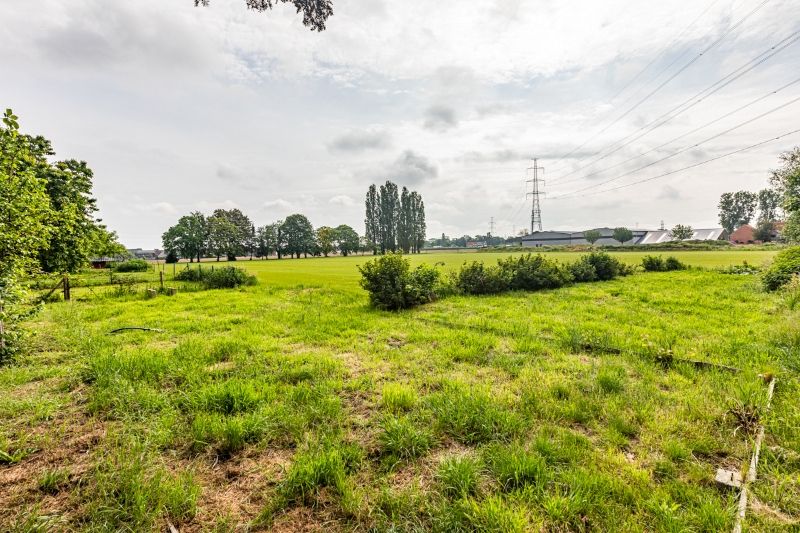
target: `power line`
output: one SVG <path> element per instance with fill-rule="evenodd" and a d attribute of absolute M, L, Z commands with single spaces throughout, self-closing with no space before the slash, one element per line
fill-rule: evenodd
<path fill-rule="evenodd" d="M 798 30 L 738 68 L 728 74 L 716 82 L 633 132 L 627 136 L 594 153 L 594 157 L 619 144 L 616 148 L 593 160 L 561 176 L 563 178 L 585 169 L 610 156 L 662 126 L 686 111 L 694 107 L 712 95 L 726 87 L 796 42 L 800 39 L 800 30 Z"/>
<path fill-rule="evenodd" d="M 683 171 L 701 166 L 711 162 L 743 152 L 800 132 L 800 129 L 794 130 L 734 151 L 718 156 L 675 170 L 667 172 L 654 176 L 611 188 L 580 195 L 564 195 L 557 197 L 552 199 L 562 199 L 584 197 L 595 195 L 618 190 L 636 185 L 678 173 Z"/>
<path fill-rule="evenodd" d="M 674 142 L 716 123 L 760 102 L 773 95 L 787 88 L 800 82 L 800 77 L 793 81 L 754 100 L 722 115 L 713 120 L 695 128 L 659 145 L 637 155 L 631 157 L 623 161 L 610 166 L 579 177 L 560 182 L 560 186 L 589 178 L 625 164 L 629 162 L 640 158 L 648 154 L 658 150 Z"/>
<path fill-rule="evenodd" d="M 727 29 L 721 36 L 700 52 L 692 59 L 643 98 L 617 118 L 598 132 L 591 138 L 567 154 L 561 157 L 556 163 L 560 162 L 584 146 L 591 140 L 609 129 L 636 109 L 643 103 L 653 96 L 672 80 L 683 72 L 697 61 L 704 55 L 717 46 L 728 35 L 742 24 L 771 0 L 763 0 L 759 5 L 749 12 L 735 24 Z"/>

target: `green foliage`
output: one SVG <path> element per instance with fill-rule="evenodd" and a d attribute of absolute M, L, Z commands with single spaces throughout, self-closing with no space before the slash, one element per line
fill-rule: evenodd
<path fill-rule="evenodd" d="M 181 217 L 176 225 L 169 228 L 162 236 L 162 240 L 164 248 L 168 253 L 175 257 L 179 256 L 190 259 L 190 261 L 198 260 L 202 257 L 206 250 L 208 235 L 208 224 L 204 215 L 199 212 L 193 212 L 188 215 Z"/>
<path fill-rule="evenodd" d="M 441 487 L 444 494 L 451 498 L 463 498 L 478 495 L 480 480 L 482 469 L 480 462 L 473 458 L 468 456 L 446 457 L 438 467 L 436 474 L 436 478 Z"/>
<path fill-rule="evenodd" d="M 212 270 L 204 269 L 202 280 L 205 286 L 210 289 L 235 288 L 242 286 L 256 285 L 257 281 L 256 277 L 250 274 L 244 269 L 230 266 L 226 266 Z"/>
<path fill-rule="evenodd" d="M 669 256 L 665 261 L 662 256 L 656 256 L 648 255 L 642 258 L 642 266 L 645 271 L 667 271 L 682 270 L 686 268 L 686 266 L 673 256 Z"/>
<path fill-rule="evenodd" d="M 614 229 L 612 235 L 613 239 L 619 242 L 624 245 L 624 243 L 629 241 L 633 239 L 633 234 L 631 230 L 627 228 L 623 227 L 619 227 Z"/>
<path fill-rule="evenodd" d="M 440 276 L 439 270 L 423 263 L 411 271 L 409 261 L 400 254 L 389 254 L 372 260 L 363 265 L 358 267 L 362 277 L 361 286 L 370 293 L 370 302 L 374 307 L 387 310 L 398 310 L 412 307 L 432 301 L 437 298 L 437 292 Z"/>
<path fill-rule="evenodd" d="M 332 489 L 341 497 L 347 490 L 347 473 L 351 470 L 360 462 L 361 458 L 359 450 L 353 446 L 329 444 L 301 452 L 296 455 L 286 478 L 278 487 L 278 492 L 285 500 L 287 504 L 305 504 L 314 503 L 318 497 L 321 490 L 327 487 Z"/>
<path fill-rule="evenodd" d="M 257 281 L 256 277 L 248 273 L 245 269 L 229 266 L 225 266 L 217 268 L 202 268 L 198 266 L 198 268 L 192 268 L 188 267 L 180 271 L 175 275 L 175 279 L 181 281 L 202 282 L 206 288 L 212 289 L 229 288 L 234 288 L 255 285 Z"/>
<path fill-rule="evenodd" d="M 603 281 L 610 280 L 620 276 L 624 276 L 632 273 L 632 269 L 617 259 L 604 252 L 592 252 L 586 256 L 586 261 L 595 269 L 596 279 Z"/>
<path fill-rule="evenodd" d="M 0 365 L 8 361 L 19 351 L 22 334 L 16 324 L 28 315 L 22 303 L 26 297 L 26 292 L 21 284 L 24 275 L 35 269 L 39 253 L 46 247 L 53 229 L 51 225 L 51 207 L 45 181 L 37 170 L 49 167 L 45 157 L 49 150 L 36 149 L 36 140 L 19 134 L 18 118 L 8 108 L 3 117 L 0 132 Z"/>
<path fill-rule="evenodd" d="M 142 259 L 131 259 L 116 264 L 113 268 L 114 271 L 122 273 L 123 272 L 146 272 L 151 269 L 150 265 L 146 260 Z"/>
<path fill-rule="evenodd" d="M 537 290 L 559 288 L 571 282 L 572 278 L 569 268 L 565 267 L 554 261 L 548 259 L 541 255 L 528 254 L 516 257 L 511 256 L 503 260 L 497 260 L 501 273 L 501 278 L 508 281 L 507 289 L 514 290 L 536 291 Z"/>
<path fill-rule="evenodd" d="M 384 386 L 382 393 L 382 405 L 394 413 L 398 413 L 411 410 L 417 404 L 417 392 L 408 386 L 399 384 L 388 384 Z"/>
<path fill-rule="evenodd" d="M 481 295 L 482 294 L 497 294 L 509 290 L 509 281 L 504 278 L 504 273 L 499 266 L 488 266 L 479 261 L 474 261 L 470 263 L 464 263 L 459 270 L 453 277 L 454 286 L 461 292 L 465 294 Z"/>
<path fill-rule="evenodd" d="M 303 254 L 313 253 L 315 242 L 315 235 L 313 227 L 307 217 L 301 214 L 294 214 L 287 217 L 280 226 L 280 237 L 279 242 L 290 256 L 294 254 L 298 258 Z"/>
<path fill-rule="evenodd" d="M 350 226 L 342 224 L 335 228 L 335 239 L 339 251 L 343 256 L 347 256 L 358 251 L 360 244 L 360 239 L 358 233 Z"/>
<path fill-rule="evenodd" d="M 541 485 L 546 482 L 548 476 L 545 460 L 535 452 L 529 452 L 518 444 L 505 445 L 495 444 L 484 449 L 484 460 L 492 474 L 505 491 L 509 491 L 522 488 L 531 485 Z"/>
<path fill-rule="evenodd" d="M 389 180 L 378 188 L 374 184 L 369 187 L 365 201 L 366 214 L 365 221 L 366 232 L 365 237 L 375 253 L 379 252 L 384 253 L 391 252 L 418 253 L 424 245 L 426 228 L 424 205 L 421 195 L 415 191 L 409 191 L 405 186 L 399 194 L 397 185 Z"/>
<path fill-rule="evenodd" d="M 249 218 L 238 209 L 216 209 L 206 221 L 208 245 L 209 251 L 218 258 L 224 256 L 230 261 L 235 261 L 237 256 L 254 252 L 255 232 L 254 227 Z"/>
<path fill-rule="evenodd" d="M 595 242 L 601 238 L 601 233 L 597 230 L 589 230 L 584 232 L 584 237 L 590 245 L 594 245 Z"/>
<path fill-rule="evenodd" d="M 68 482 L 69 475 L 66 470 L 57 469 L 53 470 L 46 470 L 40 477 L 38 481 L 38 489 L 42 492 L 49 494 L 55 494 L 61 491 Z"/>
<path fill-rule="evenodd" d="M 754 217 L 757 203 L 757 194 L 747 191 L 738 191 L 734 193 L 727 192 L 722 194 L 718 205 L 719 211 L 719 220 L 720 224 L 728 233 L 732 233 L 735 229 L 745 224 L 749 224 Z"/>
<path fill-rule="evenodd" d="M 521 432 L 523 424 L 519 415 L 493 399 L 487 392 L 468 388 L 460 384 L 455 384 L 430 397 L 429 404 L 436 418 L 439 430 L 464 444 L 474 444 L 499 440 L 509 440 Z"/>
<path fill-rule="evenodd" d="M 694 231 L 692 227 L 688 225 L 677 224 L 670 230 L 669 234 L 671 238 L 680 241 L 687 240 L 691 238 L 694 233 Z"/>
<path fill-rule="evenodd" d="M 793 275 L 800 273 L 800 246 L 795 246 L 781 251 L 777 255 L 767 270 L 763 273 L 762 280 L 763 285 L 766 290 L 773 291 L 778 289 L 788 283 L 791 279 Z"/>
<path fill-rule="evenodd" d="M 316 239 L 320 252 L 326 257 L 336 250 L 336 245 L 337 233 L 335 229 L 327 226 L 322 226 L 316 229 Z"/>
<path fill-rule="evenodd" d="M 783 288 L 785 303 L 790 310 L 794 310 L 800 303 L 800 274 L 796 274 L 791 277 L 789 282 L 785 284 Z"/>
<path fill-rule="evenodd" d="M 382 421 L 382 430 L 378 438 L 382 453 L 393 461 L 413 459 L 422 455 L 433 445 L 433 439 L 429 432 L 422 428 L 418 428 L 408 416 L 399 417 L 389 416 Z"/>
<path fill-rule="evenodd" d="M 598 279 L 596 271 L 594 266 L 587 255 L 584 255 L 569 265 L 569 269 L 573 280 L 578 283 L 595 281 Z"/>

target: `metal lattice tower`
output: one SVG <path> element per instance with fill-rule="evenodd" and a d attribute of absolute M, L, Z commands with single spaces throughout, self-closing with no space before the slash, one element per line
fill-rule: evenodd
<path fill-rule="evenodd" d="M 533 166 L 526 169 L 529 171 L 533 171 L 533 175 L 532 179 L 526 181 L 526 183 L 532 183 L 532 191 L 526 194 L 532 197 L 531 224 L 531 234 L 535 231 L 542 231 L 542 222 L 540 202 L 540 195 L 544 195 L 544 191 L 540 191 L 540 183 L 542 187 L 545 185 L 544 178 L 539 176 L 539 171 L 541 171 L 544 176 L 544 167 L 538 166 L 538 159 L 533 157 Z"/>

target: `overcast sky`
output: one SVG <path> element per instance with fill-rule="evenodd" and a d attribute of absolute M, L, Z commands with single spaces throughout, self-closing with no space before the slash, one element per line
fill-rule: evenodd
<path fill-rule="evenodd" d="M 192 0 L 6 0 L 0 3 L 0 104 L 17 112 L 24 130 L 51 138 L 59 158 L 84 159 L 95 169 L 95 192 L 103 218 L 128 247 L 158 247 L 162 232 L 188 211 L 238 206 L 259 225 L 302 211 L 315 226 L 347 223 L 363 234 L 363 197 L 369 184 L 389 179 L 422 193 L 426 206 L 429 236 L 486 233 L 494 216 L 496 234 L 505 235 L 530 225 L 530 203 L 524 203 L 525 169 L 534 155 L 547 170 L 542 212 L 545 229 L 582 229 L 603 225 L 648 228 L 685 222 L 701 228 L 716 226 L 716 203 L 722 191 L 763 188 L 778 153 L 800 143 L 800 133 L 693 169 L 618 190 L 602 191 L 690 165 L 800 128 L 800 101 L 683 153 L 600 186 L 606 181 L 688 147 L 800 97 L 800 82 L 770 94 L 800 77 L 800 42 L 792 44 L 688 110 L 590 167 L 595 154 L 641 129 L 800 30 L 800 1 L 770 0 L 737 27 L 733 27 L 765 0 L 482 0 L 442 1 L 334 0 L 334 14 L 323 33 L 310 32 L 288 4 L 263 14 L 246 10 L 244 0 L 213 0 L 208 8 L 194 8 Z M 766 98 L 704 128 L 688 133 L 761 97 Z M 590 186 L 585 196 L 557 197 Z"/>

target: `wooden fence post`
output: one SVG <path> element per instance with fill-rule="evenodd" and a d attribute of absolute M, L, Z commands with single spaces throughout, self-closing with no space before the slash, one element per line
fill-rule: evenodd
<path fill-rule="evenodd" d="M 64 300 L 69 302 L 70 298 L 70 285 L 69 278 L 66 274 L 63 278 L 63 288 Z"/>
<path fill-rule="evenodd" d="M 159 272 L 160 282 L 160 286 L 162 292 L 164 289 L 164 275 L 163 271 L 161 271 Z"/>

